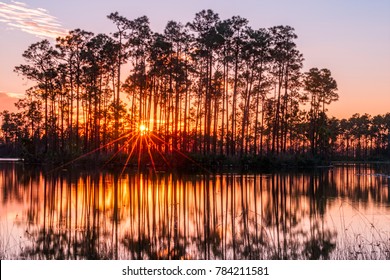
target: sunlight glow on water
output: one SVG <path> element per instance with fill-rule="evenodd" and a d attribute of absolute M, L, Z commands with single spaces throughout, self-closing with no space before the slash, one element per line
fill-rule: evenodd
<path fill-rule="evenodd" d="M 116 172 L 77 171 L 65 170 L 57 174 L 46 174 L 16 163 L 0 164 L 1 203 L 0 252 L 1 258 L 34 259 L 368 259 L 381 259 L 390 258 L 390 214 L 389 181 L 383 176 L 360 175 L 387 172 L 368 166 L 351 166 L 305 172 L 292 172 L 252 175 L 227 174 L 215 175 L 184 175 L 159 173 L 141 174 L 124 173 L 119 177 Z"/>

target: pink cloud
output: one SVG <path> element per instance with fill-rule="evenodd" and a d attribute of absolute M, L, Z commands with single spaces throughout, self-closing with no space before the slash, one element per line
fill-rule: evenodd
<path fill-rule="evenodd" d="M 7 110 L 11 112 L 16 112 L 17 110 L 14 104 L 18 101 L 21 96 L 20 94 L 9 94 L 5 92 L 1 92 L 0 90 L 0 112 Z"/>
<path fill-rule="evenodd" d="M 0 22 L 4 23 L 10 27 L 43 38 L 56 38 L 60 36 L 64 36 L 67 34 L 67 30 L 63 28 L 57 18 L 51 15 L 50 15 L 48 11 L 42 8 L 30 8 L 27 4 L 13 1 L 11 5 L 0 1 Z"/>

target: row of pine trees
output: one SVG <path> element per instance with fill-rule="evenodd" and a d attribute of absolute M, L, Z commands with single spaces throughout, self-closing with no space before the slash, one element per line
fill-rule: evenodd
<path fill-rule="evenodd" d="M 338 99 L 337 84 L 328 69 L 313 68 L 304 73 L 302 69 L 304 59 L 296 44 L 297 35 L 291 26 L 253 29 L 245 18 L 238 16 L 223 20 L 213 10 L 202 10 L 189 24 L 169 21 L 162 33 L 152 32 L 147 16 L 130 20 L 116 13 L 108 15 L 115 31 L 111 34 L 97 34 L 77 29 L 57 39 L 55 44 L 45 39 L 29 46 L 23 54 L 26 63 L 15 67 L 16 73 L 34 82 L 34 86 L 27 90 L 26 97 L 17 102 L 18 113 L 3 111 L 2 116 L 2 152 L 13 153 L 35 160 L 70 159 L 92 151 L 100 155 L 130 154 L 135 149 L 164 157 L 176 153 L 183 155 L 221 156 L 233 158 L 309 154 L 315 156 L 327 156 L 364 157 L 382 154 L 389 151 L 390 115 L 381 116 L 355 115 L 346 121 L 327 117 L 327 106 Z"/>

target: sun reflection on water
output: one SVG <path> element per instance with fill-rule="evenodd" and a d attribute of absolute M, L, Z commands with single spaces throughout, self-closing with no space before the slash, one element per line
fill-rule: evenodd
<path fill-rule="evenodd" d="M 362 176 L 356 176 L 359 170 L 339 168 L 323 172 L 294 174 L 242 175 L 234 174 L 187 176 L 175 174 L 126 173 L 119 177 L 117 173 L 99 172 L 63 172 L 58 174 L 44 175 L 38 170 L 14 167 L 0 167 L 1 199 L 0 207 L 2 222 L 16 244 L 7 244 L 16 258 L 43 259 L 59 258 L 64 259 L 237 259 L 296 259 L 359 258 L 363 256 L 373 258 L 385 258 L 390 244 L 380 233 L 390 234 L 389 190 L 388 184 L 378 177 L 369 179 Z M 366 235 L 374 247 L 367 251 L 357 251 L 353 234 Z"/>

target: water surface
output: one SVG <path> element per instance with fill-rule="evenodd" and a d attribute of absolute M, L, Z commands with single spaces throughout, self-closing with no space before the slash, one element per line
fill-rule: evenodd
<path fill-rule="evenodd" d="M 390 199 L 389 195 L 390 165 L 383 164 L 369 165 L 346 165 L 308 171 L 280 172 L 269 174 L 240 174 L 184 175 L 164 173 L 152 173 L 137 174 L 130 171 L 120 175 L 120 171 L 87 171 L 67 169 L 56 172 L 47 172 L 18 163 L 0 163 L 0 255 L 2 259 L 390 259 Z"/>

